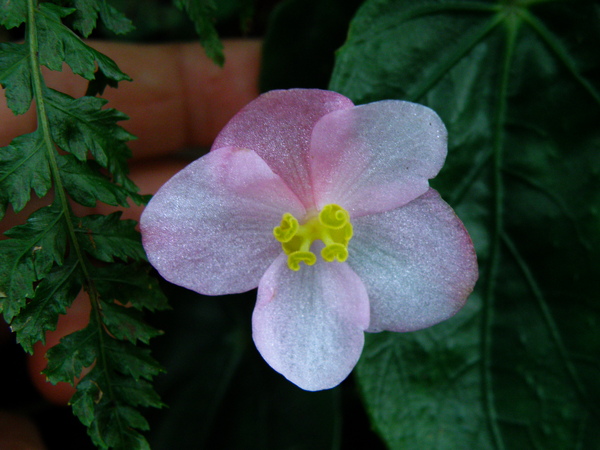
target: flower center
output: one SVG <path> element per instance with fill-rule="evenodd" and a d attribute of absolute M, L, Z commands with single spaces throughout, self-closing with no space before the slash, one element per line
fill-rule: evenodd
<path fill-rule="evenodd" d="M 282 243 L 283 250 L 288 256 L 288 267 L 295 271 L 299 271 L 301 261 L 310 266 L 316 262 L 316 255 L 310 251 L 312 243 L 316 240 L 320 240 L 326 245 L 321 251 L 322 258 L 328 262 L 338 261 L 343 263 L 348 257 L 348 244 L 353 234 L 353 229 L 348 211 L 336 204 L 328 204 L 319 212 L 318 216 L 307 215 L 303 224 L 299 224 L 298 220 L 290 213 L 284 213 L 280 225 L 273 229 L 273 234 L 276 240 Z"/>

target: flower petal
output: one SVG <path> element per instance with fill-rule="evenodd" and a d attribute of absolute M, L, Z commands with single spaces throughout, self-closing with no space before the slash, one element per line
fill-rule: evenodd
<path fill-rule="evenodd" d="M 476 258 L 472 243 L 464 227 L 449 205 L 444 202 L 435 190 L 430 189 L 427 193 L 404 206 L 388 212 L 361 217 L 353 221 L 354 237 L 350 243 L 348 263 L 360 277 L 366 286 L 369 297 L 371 312 L 371 321 L 368 331 L 376 332 L 384 330 L 397 331 L 412 331 L 433 325 L 452 316 L 463 306 L 475 283 L 478 275 Z"/>
<path fill-rule="evenodd" d="M 271 266 L 260 281 L 257 302 L 253 315 L 253 339 L 259 351 L 270 366 L 303 389 L 313 391 L 331 388 L 337 385 L 347 377 L 359 359 L 364 343 L 364 332 L 369 322 L 368 299 L 364 285 L 346 263 L 328 263 L 319 258 L 314 266 L 303 266 L 296 273 L 288 268 L 286 255 L 281 255 Z"/>
<path fill-rule="evenodd" d="M 425 106 L 398 100 L 387 100 L 333 112 L 325 116 L 316 124 L 311 141 L 311 171 L 316 201 L 318 209 L 329 203 L 336 203 L 344 207 L 353 217 L 386 211 L 403 205 L 428 191 L 428 180 L 436 175 L 443 165 L 447 151 L 447 134 L 444 124 L 436 113 Z"/>
<path fill-rule="evenodd" d="M 281 177 L 301 200 L 307 209 L 314 207 L 314 203 L 310 181 L 308 157 L 311 133 L 316 122 L 325 115 L 336 110 L 351 108 L 353 104 L 349 99 L 334 92 L 313 89 L 274 90 L 262 95 L 250 103 L 231 119 L 215 140 L 212 149 L 230 146 L 246 148 L 253 150 L 266 161 L 273 171 Z"/>
<path fill-rule="evenodd" d="M 283 213 L 290 212 L 300 218 L 305 211 L 297 198 L 259 156 L 250 150 L 233 148 L 223 148 L 206 155 L 191 164 L 177 174 L 162 187 L 144 210 L 140 221 L 144 247 L 151 263 L 164 278 L 174 283 L 207 295 L 218 295 L 243 292 L 256 287 L 262 275 L 276 257 L 282 252 L 281 245 L 272 235 L 273 228 L 279 224 Z"/>

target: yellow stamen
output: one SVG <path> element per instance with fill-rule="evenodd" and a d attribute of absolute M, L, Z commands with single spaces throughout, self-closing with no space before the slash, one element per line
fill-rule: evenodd
<path fill-rule="evenodd" d="M 282 243 L 282 248 L 288 256 L 288 267 L 296 272 L 300 267 L 300 261 L 308 265 L 313 265 L 316 261 L 316 256 L 309 250 L 314 240 L 320 240 L 326 245 L 321 251 L 322 258 L 328 262 L 338 261 L 343 263 L 348 257 L 348 245 L 353 233 L 353 229 L 348 211 L 336 204 L 327 204 L 317 216 L 309 216 L 302 225 L 296 218 L 288 212 L 283 215 L 280 225 L 274 228 L 273 233 L 276 240 Z"/>

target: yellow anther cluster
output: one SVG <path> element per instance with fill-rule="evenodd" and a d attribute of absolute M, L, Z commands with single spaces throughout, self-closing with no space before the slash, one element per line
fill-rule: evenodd
<path fill-rule="evenodd" d="M 316 255 L 310 251 L 312 243 L 316 240 L 320 240 L 326 245 L 321 251 L 322 258 L 328 262 L 338 261 L 343 263 L 348 257 L 348 244 L 353 235 L 353 230 L 349 214 L 344 208 L 335 204 L 328 204 L 315 216 L 310 217 L 301 225 L 292 214 L 284 213 L 280 225 L 274 228 L 273 233 L 277 241 L 281 242 L 283 250 L 288 256 L 288 267 L 295 271 L 299 270 L 301 261 L 310 266 L 316 262 Z"/>

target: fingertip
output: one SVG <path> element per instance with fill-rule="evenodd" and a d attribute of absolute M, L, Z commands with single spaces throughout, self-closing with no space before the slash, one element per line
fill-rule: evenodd
<path fill-rule="evenodd" d="M 220 68 L 207 58 L 201 46 L 197 43 L 180 45 L 181 78 L 183 82 L 184 94 L 183 99 L 186 103 L 189 144 L 200 146 L 210 146 L 219 132 L 239 110 L 259 95 L 259 77 L 261 58 L 261 42 L 257 40 L 224 40 L 225 64 Z"/>

